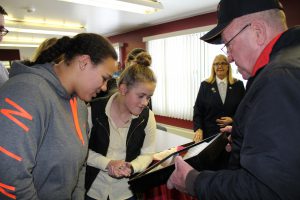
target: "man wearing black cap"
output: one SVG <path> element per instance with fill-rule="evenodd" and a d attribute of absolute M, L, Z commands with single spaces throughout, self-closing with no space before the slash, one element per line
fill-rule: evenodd
<path fill-rule="evenodd" d="M 300 200 L 300 194 L 300 110 L 300 27 L 287 29 L 285 17 L 281 3 L 277 0 L 221 0 L 218 7 L 218 25 L 200 39 L 209 43 L 216 44 L 224 43 L 229 60 L 235 62 L 244 79 L 248 79 L 246 95 L 240 104 L 236 113 L 231 135 L 232 139 L 232 148 L 230 161 L 228 169 L 217 171 L 196 171 L 179 157 L 176 158 L 176 169 L 168 181 L 168 187 L 184 191 L 196 196 L 201 200 L 214 199 L 255 199 L 273 200 L 278 199 L 286 199 Z"/>

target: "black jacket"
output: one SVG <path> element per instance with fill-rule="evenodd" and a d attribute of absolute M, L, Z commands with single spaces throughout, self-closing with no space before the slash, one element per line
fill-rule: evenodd
<path fill-rule="evenodd" d="M 93 150 L 94 152 L 99 153 L 104 156 L 106 156 L 108 150 L 109 144 L 109 138 L 110 134 L 108 118 L 105 112 L 105 108 L 110 97 L 100 98 L 92 103 L 91 104 L 92 120 L 93 126 L 91 132 L 89 143 L 89 149 Z M 127 146 L 126 149 L 126 156 L 125 161 L 129 162 L 133 160 L 140 155 L 140 151 L 143 145 L 145 136 L 145 132 L 144 130 L 147 125 L 149 114 L 149 109 L 146 107 L 138 117 L 132 120 L 128 133 L 126 141 Z M 100 171 L 100 169 L 92 167 L 87 165 L 86 172 L 86 176 L 85 183 L 86 191 L 88 191 Z"/>
<path fill-rule="evenodd" d="M 205 81 L 202 82 L 195 102 L 194 109 L 193 121 L 194 127 L 194 131 L 198 130 L 200 127 L 203 131 L 204 139 L 220 132 L 220 128 L 217 124 L 216 120 L 222 117 L 227 116 L 233 118 L 233 117 L 238 106 L 244 95 L 245 91 L 242 81 L 238 80 L 233 84 L 227 84 L 227 92 L 226 97 L 224 105 L 219 94 L 219 93 L 216 81 L 213 83 L 209 83 Z"/>
<path fill-rule="evenodd" d="M 285 32 L 276 43 L 270 56 L 270 62 L 255 76 L 250 88 L 248 88 L 245 96 L 240 104 L 236 113 L 232 134 L 233 142 L 233 146 L 230 165 L 230 170 L 224 170 L 215 172 L 207 171 L 202 171 L 197 178 L 195 184 L 195 190 L 198 194 L 198 198 L 203 200 L 214 199 L 230 200 L 234 199 L 273 200 L 279 199 L 286 200 L 300 200 L 300 150 L 299 146 L 300 136 L 300 27 L 295 27 Z"/>

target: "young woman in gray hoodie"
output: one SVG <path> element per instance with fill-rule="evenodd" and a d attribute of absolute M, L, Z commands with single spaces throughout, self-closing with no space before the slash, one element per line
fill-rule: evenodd
<path fill-rule="evenodd" d="M 87 130 L 87 110 L 84 101 L 88 101 L 100 91 L 106 89 L 106 83 L 117 69 L 116 65 L 117 55 L 109 41 L 99 35 L 90 33 L 81 33 L 72 38 L 64 37 L 58 40 L 54 45 L 42 52 L 40 56 L 32 63 L 16 62 L 12 65 L 10 79 L 0 88 L 0 196 L 1 200 L 11 199 L 34 200 L 38 199 L 51 200 L 84 199 L 84 183 L 85 163 L 88 149 Z M 57 64 L 50 62 L 63 54 L 63 60 Z"/>

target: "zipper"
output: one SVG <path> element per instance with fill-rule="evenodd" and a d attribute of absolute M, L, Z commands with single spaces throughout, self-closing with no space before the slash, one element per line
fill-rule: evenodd
<path fill-rule="evenodd" d="M 109 140 L 110 134 L 106 127 L 100 122 L 99 118 L 96 118 L 97 123 L 104 128 L 108 136 L 108 140 Z"/>
<path fill-rule="evenodd" d="M 135 131 L 145 120 L 144 117 L 143 119 L 134 129 L 129 136 L 127 141 L 126 144 L 126 149 L 128 146 L 128 144 L 131 137 Z"/>

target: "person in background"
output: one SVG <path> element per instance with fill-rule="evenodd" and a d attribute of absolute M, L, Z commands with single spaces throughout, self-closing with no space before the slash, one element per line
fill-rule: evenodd
<path fill-rule="evenodd" d="M 46 50 L 57 42 L 58 39 L 54 37 L 53 38 L 49 38 L 44 40 L 35 51 L 33 56 L 32 57 L 32 62 L 35 62 L 38 57 L 42 52 Z M 62 59 L 64 57 L 60 56 L 53 61 L 55 63 L 59 63 Z"/>
<path fill-rule="evenodd" d="M 63 37 L 46 50 L 41 53 L 34 62 L 25 65 L 21 62 L 14 62 L 11 69 L 11 78 L 0 88 L 0 103 L 1 107 L 0 118 L 0 161 L 0 200 L 15 199 L 23 199 L 64 200 L 68 199 L 83 200 L 85 195 L 84 185 L 85 165 L 88 151 L 87 122 L 87 109 L 84 101 L 89 101 L 101 90 L 106 90 L 106 84 L 116 70 L 117 54 L 109 41 L 100 35 L 91 33 L 81 33 L 72 38 Z M 51 62 L 64 53 L 63 60 L 57 64 Z"/>
<path fill-rule="evenodd" d="M 87 200 L 93 199 L 102 200 L 121 200 L 128 199 L 132 200 L 137 198 L 129 188 L 128 180 L 133 173 L 137 173 L 147 168 L 152 161 L 155 152 L 156 136 L 156 124 L 154 114 L 147 106 L 150 98 L 153 94 L 156 86 L 156 79 L 153 72 L 149 67 L 151 62 L 149 53 L 143 52 L 137 56 L 134 63 L 124 69 L 118 81 L 118 92 L 106 98 L 102 98 L 97 101 L 91 103 L 92 113 L 92 120 L 93 126 L 89 142 L 89 154 L 87 162 L 86 179 Z M 105 111 L 105 115 L 101 114 Z"/>
<path fill-rule="evenodd" d="M 118 71 L 114 73 L 113 78 L 109 80 L 107 86 L 108 86 L 107 91 L 98 93 L 96 98 L 103 97 L 104 97 L 111 94 L 112 93 L 114 93 L 117 88 L 117 81 L 121 74 L 123 70 L 120 62 L 118 62 Z M 128 54 L 126 59 L 125 62 L 125 67 L 129 67 L 130 65 L 134 64 L 136 58 L 139 53 L 146 52 L 144 49 L 140 48 L 135 48 Z M 151 57 L 149 54 L 150 64 L 151 66 Z M 148 103 L 151 105 L 151 102 Z"/>
<path fill-rule="evenodd" d="M 236 79 L 232 77 L 232 69 L 225 55 L 220 54 L 215 57 L 211 69 L 211 74 L 209 78 L 202 82 L 195 102 L 194 109 L 193 122 L 195 135 L 193 141 L 198 142 L 220 132 L 220 128 L 231 125 L 233 121 L 233 117 L 238 106 L 244 95 L 245 91 L 242 81 Z"/>
<path fill-rule="evenodd" d="M 112 77 L 109 81 L 108 79 L 107 86 L 107 90 L 105 91 L 99 91 L 101 92 L 97 93 L 97 96 L 93 98 L 90 102 L 86 102 L 91 104 L 93 101 L 97 101 L 100 97 L 101 98 L 109 96 L 117 91 L 117 82 L 116 78 Z"/>
<path fill-rule="evenodd" d="M 0 7 L 0 42 L 2 42 L 4 36 L 9 32 L 5 27 L 4 15 L 7 15 L 7 13 L 1 5 Z M 7 70 L 4 65 L 0 62 L 0 88 L 9 78 L 9 74 Z"/>
<path fill-rule="evenodd" d="M 120 61 L 119 60 L 117 64 L 118 68 L 118 71 L 114 73 L 113 78 L 115 79 L 119 78 L 120 75 L 122 71 L 123 70 L 122 65 Z"/>
<path fill-rule="evenodd" d="M 212 44 L 219 44 L 224 43 L 227 48 L 227 54 L 230 62 L 235 62 L 244 79 L 248 79 L 246 93 L 235 114 L 231 134 L 232 146 L 229 169 L 216 171 L 196 171 L 179 157 L 176 158 L 176 169 L 170 177 L 168 184 L 169 188 L 176 188 L 194 195 L 201 199 L 231 199 L 254 199 L 275 200 L 300 199 L 300 175 L 299 171 L 300 163 L 300 150 L 299 146 L 300 136 L 299 132 L 300 128 L 300 95 L 299 91 L 300 85 L 300 26 L 287 28 L 286 20 L 282 5 L 278 0 L 221 0 L 218 7 L 218 23 L 216 27 L 204 35 L 201 39 Z"/>
<path fill-rule="evenodd" d="M 131 65 L 135 63 L 136 59 L 136 58 L 140 53 L 147 52 L 144 49 L 140 48 L 134 48 L 134 49 L 130 51 L 126 58 L 125 63 L 125 68 L 130 66 Z M 117 87 L 117 81 L 119 77 L 123 70 L 120 62 L 118 62 L 118 72 L 114 74 L 115 76 L 111 79 L 109 83 L 110 87 L 109 86 L 110 90 L 116 89 Z M 152 58 L 151 58 L 150 54 L 148 54 L 150 63 L 149 67 L 150 66 L 152 62 Z M 107 92 L 102 95 L 100 93 L 100 96 L 103 96 L 108 95 L 109 91 L 108 93 L 109 89 Z M 149 102 L 149 106 L 151 106 L 151 102 Z"/>
<path fill-rule="evenodd" d="M 109 80 L 107 85 L 107 89 L 106 91 L 102 91 L 96 95 L 98 96 L 91 101 L 97 101 L 98 98 L 100 98 L 104 97 L 109 96 L 117 90 L 117 82 L 123 70 L 121 64 L 121 62 L 118 62 L 118 71 L 115 72 L 112 79 Z M 133 61 L 137 55 L 137 54 L 141 52 L 145 52 L 145 50 L 144 49 L 136 48 L 137 49 L 133 49 L 128 55 L 125 61 L 125 67 L 128 67 Z"/>

